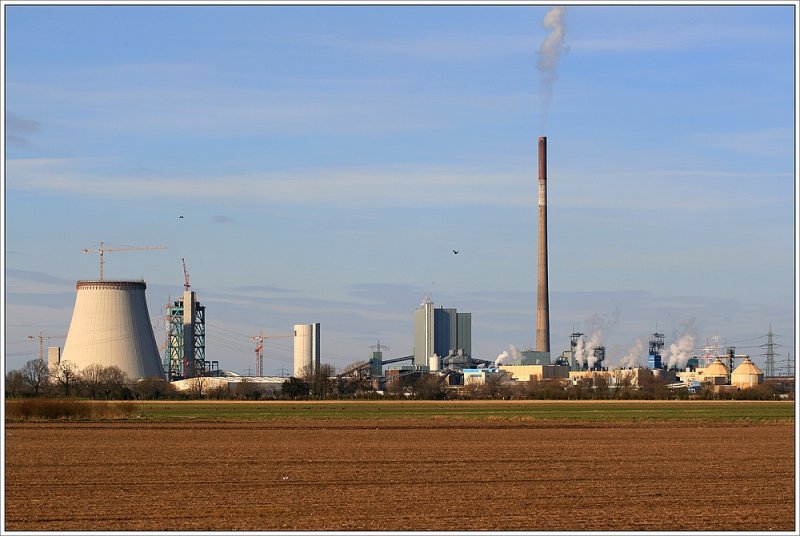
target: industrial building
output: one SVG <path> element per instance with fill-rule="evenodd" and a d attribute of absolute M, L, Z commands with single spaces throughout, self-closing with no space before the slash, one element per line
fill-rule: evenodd
<path fill-rule="evenodd" d="M 444 356 L 460 354 L 471 357 L 472 345 L 471 313 L 458 313 L 456 309 L 439 307 L 435 309 L 433 301 L 426 297 L 414 313 L 414 340 L 413 365 L 420 367 L 427 367 L 432 356 Z"/>
<path fill-rule="evenodd" d="M 177 391 L 182 392 L 190 392 L 199 388 L 197 381 L 203 382 L 201 389 L 205 392 L 223 388 L 229 393 L 233 393 L 241 386 L 246 386 L 258 392 L 259 395 L 270 396 L 276 395 L 280 393 L 284 382 L 286 378 L 278 376 L 242 376 L 228 372 L 219 376 L 199 377 L 178 380 L 171 382 Z"/>
<path fill-rule="evenodd" d="M 146 285 L 144 281 L 117 281 L 95 280 L 91 281 L 78 281 L 76 285 L 77 294 L 72 318 L 60 361 L 68 361 L 81 370 L 92 364 L 118 367 L 133 380 L 156 376 L 163 377 L 164 373 L 149 316 L 145 295 Z"/>
<path fill-rule="evenodd" d="M 521 382 L 540 381 L 550 379 L 568 379 L 570 370 L 568 365 L 546 365 L 535 364 L 531 365 L 500 365 L 498 369 L 508 372 L 512 380 Z"/>

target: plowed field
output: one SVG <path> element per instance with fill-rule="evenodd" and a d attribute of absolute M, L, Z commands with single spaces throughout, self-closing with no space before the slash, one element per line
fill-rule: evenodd
<path fill-rule="evenodd" d="M 495 530 L 553 531 L 576 530 L 706 530 L 729 531 L 794 530 L 794 422 L 736 424 L 718 423 L 555 422 L 390 420 L 370 422 L 336 419 L 327 421 L 6 423 L 6 530 L 202 530 Z"/>

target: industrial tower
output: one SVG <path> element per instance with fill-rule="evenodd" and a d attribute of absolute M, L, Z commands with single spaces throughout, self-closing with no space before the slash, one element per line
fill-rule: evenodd
<path fill-rule="evenodd" d="M 664 346 L 664 334 L 662 333 L 654 332 L 649 340 L 648 363 L 648 367 L 651 369 L 662 369 L 661 351 Z"/>
<path fill-rule="evenodd" d="M 539 136 L 538 143 L 539 165 L 538 194 L 538 252 L 537 265 L 538 269 L 537 292 L 537 314 L 536 351 L 550 353 L 549 304 L 548 261 L 547 228 L 547 138 Z"/>
<path fill-rule="evenodd" d="M 206 375 L 213 371 L 215 363 L 207 363 L 205 357 L 205 307 L 196 300 L 195 292 L 190 290 L 189 275 L 184 261 L 182 258 L 184 274 L 184 291 L 182 297 L 170 305 L 167 318 L 167 342 L 165 354 L 164 368 L 170 381 L 178 379 L 183 379 Z"/>

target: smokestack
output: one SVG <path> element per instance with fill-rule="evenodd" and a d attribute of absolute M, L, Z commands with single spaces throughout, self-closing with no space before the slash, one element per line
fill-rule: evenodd
<path fill-rule="evenodd" d="M 547 156 L 547 137 L 539 137 L 538 142 L 539 156 L 538 205 L 538 275 L 537 298 L 537 318 L 536 351 L 541 352 L 550 352 L 549 314 L 548 254 L 547 241 L 547 207 L 546 200 Z"/>

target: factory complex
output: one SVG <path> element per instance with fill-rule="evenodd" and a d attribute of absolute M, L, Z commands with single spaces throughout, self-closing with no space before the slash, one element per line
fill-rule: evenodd
<path fill-rule="evenodd" d="M 708 345 L 700 355 L 693 355 L 692 348 L 679 348 L 678 340 L 665 352 L 664 333 L 651 334 L 645 366 L 641 365 L 638 354 L 621 358 L 619 368 L 609 370 L 605 347 L 596 339 L 579 332 L 571 333 L 568 348 L 559 354 L 551 353 L 547 241 L 547 140 L 542 136 L 539 140 L 537 295 L 536 347 L 486 360 L 472 355 L 472 314 L 437 305 L 427 296 L 413 313 L 413 354 L 392 358 L 384 357 L 380 342 L 368 358 L 339 373 L 321 363 L 321 327 L 319 323 L 300 323 L 293 326 L 293 367 L 291 377 L 309 382 L 320 372 L 332 378 L 356 378 L 363 390 L 378 393 L 415 386 L 420 381 L 430 381 L 445 390 L 457 391 L 477 386 L 551 382 L 561 385 L 586 385 L 596 388 L 636 387 L 657 381 L 672 389 L 684 389 L 695 394 L 705 386 L 716 392 L 751 388 L 765 383 L 765 373 L 745 354 L 737 354 L 735 349 Z M 244 383 L 268 396 L 280 392 L 287 377 L 263 375 L 263 333 L 249 338 L 255 341 L 255 374 L 244 376 L 220 368 L 220 361 L 206 358 L 206 308 L 191 288 L 184 261 L 184 292 L 168 305 L 163 350 L 159 349 L 147 309 L 145 281 L 114 281 L 103 278 L 103 250 L 100 245 L 100 279 L 77 282 L 75 308 L 63 350 L 57 347 L 48 348 L 48 367 L 52 377 L 68 362 L 79 372 L 92 365 L 119 368 L 131 381 L 162 377 L 180 391 L 190 390 L 203 377 L 207 388 L 235 388 Z"/>

